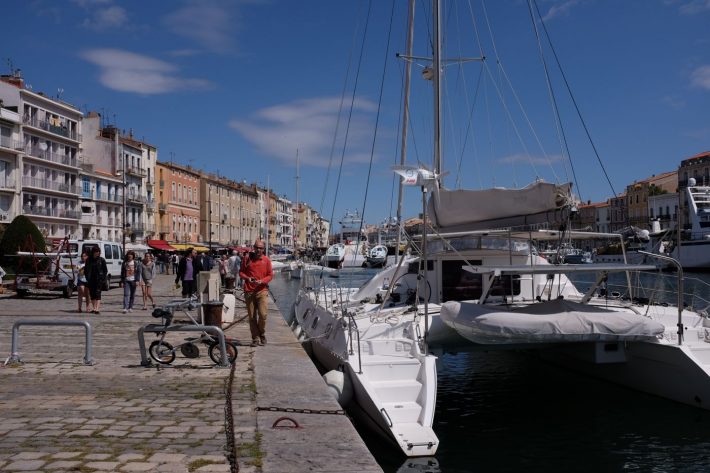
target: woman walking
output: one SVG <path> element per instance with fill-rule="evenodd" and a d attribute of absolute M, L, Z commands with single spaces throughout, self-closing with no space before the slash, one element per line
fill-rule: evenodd
<path fill-rule="evenodd" d="M 153 308 L 155 308 L 155 303 L 152 294 L 152 282 L 156 274 L 156 264 L 151 254 L 145 254 L 141 267 L 141 271 L 140 286 L 142 291 L 143 305 L 143 310 L 147 310 L 147 299 L 150 299 Z"/>
<path fill-rule="evenodd" d="M 88 258 L 88 254 L 85 250 L 80 257 L 80 261 L 77 266 L 77 273 L 75 281 L 75 285 L 77 289 L 78 297 L 78 312 L 82 312 L 82 305 L 85 299 L 86 312 L 90 312 L 90 306 L 91 302 L 88 289 L 85 269 Z"/>
<path fill-rule="evenodd" d="M 99 315 L 101 306 L 101 292 L 102 288 L 105 283 L 108 272 L 106 262 L 100 254 L 101 252 L 100 247 L 96 246 L 92 248 L 84 268 L 85 275 L 87 282 L 87 286 L 92 306 L 91 312 Z"/>
<path fill-rule="evenodd" d="M 124 295 L 123 300 L 123 313 L 132 312 L 132 310 L 135 298 L 136 286 L 140 282 L 142 271 L 140 262 L 135 260 L 135 252 L 131 250 L 126 253 L 126 256 L 121 268 L 121 275 L 120 284 L 123 288 Z"/>

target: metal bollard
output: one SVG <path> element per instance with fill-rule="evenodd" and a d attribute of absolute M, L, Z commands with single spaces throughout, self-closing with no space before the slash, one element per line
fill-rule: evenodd
<path fill-rule="evenodd" d="M 77 320 L 56 320 L 42 319 L 36 320 L 24 319 L 14 322 L 12 330 L 12 339 L 11 354 L 4 364 L 6 365 L 11 362 L 21 362 L 19 351 L 19 327 L 24 325 L 39 326 L 84 326 L 85 330 L 85 349 L 84 364 L 89 365 L 93 365 L 92 352 L 92 344 L 93 336 L 92 328 L 89 322 Z"/>

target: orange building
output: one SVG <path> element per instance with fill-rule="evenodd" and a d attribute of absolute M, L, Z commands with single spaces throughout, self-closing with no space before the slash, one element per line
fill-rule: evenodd
<path fill-rule="evenodd" d="M 157 227 L 161 239 L 176 243 L 193 243 L 203 240 L 200 230 L 200 172 L 191 167 L 169 162 L 156 162 L 156 176 L 158 183 L 158 216 Z"/>

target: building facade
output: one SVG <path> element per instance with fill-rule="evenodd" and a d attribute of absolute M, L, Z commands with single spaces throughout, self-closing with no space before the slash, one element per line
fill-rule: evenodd
<path fill-rule="evenodd" d="M 19 137 L 22 147 L 17 165 L 21 175 L 20 190 L 21 211 L 35 223 L 45 237 L 60 238 L 67 236 L 77 236 L 80 211 L 78 193 L 79 166 L 81 154 L 81 130 L 82 114 L 79 109 L 60 100 L 27 89 L 21 76 L 18 71 L 10 76 L 0 76 L 0 98 L 3 102 L 3 108 L 17 111 L 21 120 Z"/>
<path fill-rule="evenodd" d="M 200 232 L 200 172 L 191 167 L 169 162 L 162 162 L 158 161 L 155 167 L 156 177 L 158 181 L 158 206 L 157 235 L 162 239 L 177 243 L 194 243 L 203 240 L 203 236 Z"/>
<path fill-rule="evenodd" d="M 7 223 L 19 215 L 21 186 L 20 181 L 20 169 L 21 157 L 24 147 L 21 137 L 20 124 L 21 122 L 17 107 L 5 108 L 4 101 L 0 100 L 0 223 Z"/>

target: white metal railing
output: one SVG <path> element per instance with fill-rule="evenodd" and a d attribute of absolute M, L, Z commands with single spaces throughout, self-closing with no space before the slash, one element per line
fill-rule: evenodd
<path fill-rule="evenodd" d="M 78 186 L 54 181 L 47 179 L 34 178 L 27 176 L 23 176 L 22 182 L 24 186 L 69 193 L 76 195 L 79 194 L 80 189 Z"/>

